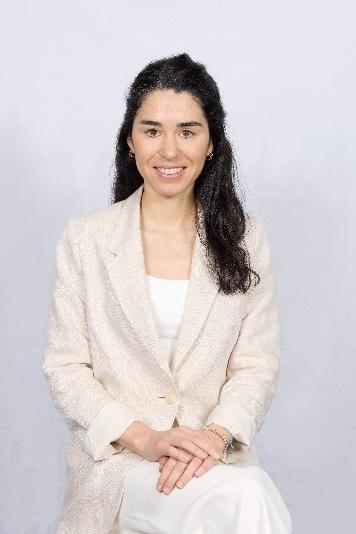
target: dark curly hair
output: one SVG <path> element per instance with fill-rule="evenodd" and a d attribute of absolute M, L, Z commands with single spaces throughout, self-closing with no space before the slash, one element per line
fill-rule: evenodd
<path fill-rule="evenodd" d="M 199 103 L 208 122 L 210 137 L 213 143 L 213 156 L 211 160 L 207 159 L 201 173 L 194 183 L 194 200 L 201 210 L 203 230 L 196 211 L 195 220 L 197 232 L 206 251 L 209 272 L 224 294 L 233 294 L 237 292 L 246 293 L 251 285 L 251 274 L 260 278 L 250 267 L 249 252 L 241 244 L 246 232 L 246 220 L 249 216 L 244 212 L 243 203 L 238 197 L 234 186 L 238 181 L 237 167 L 232 148 L 225 131 L 225 120 L 226 114 L 221 101 L 218 86 L 203 64 L 192 60 L 186 52 L 150 62 L 137 75 L 126 93 L 126 111 L 116 139 L 115 171 L 110 200 L 112 204 L 125 199 L 133 193 L 144 181 L 138 170 L 134 159 L 130 158 L 127 138 L 131 136 L 134 119 L 145 97 L 156 90 L 170 89 L 177 93 L 187 92 Z"/>

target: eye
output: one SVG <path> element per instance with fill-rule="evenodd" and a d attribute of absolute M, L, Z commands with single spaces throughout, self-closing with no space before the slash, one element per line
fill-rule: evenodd
<path fill-rule="evenodd" d="M 186 132 L 190 134 L 192 134 L 188 136 L 188 137 L 184 135 L 185 138 L 187 138 L 191 137 L 195 135 L 195 133 L 189 130 L 182 130 L 182 132 Z"/>
<path fill-rule="evenodd" d="M 151 137 L 157 137 L 158 130 L 154 128 L 151 128 L 147 130 L 146 129 L 145 134 L 147 134 Z M 193 135 L 197 135 L 195 133 L 189 130 L 185 129 L 186 130 L 182 130 L 183 135 L 185 138 L 189 138 L 195 136 Z"/>
<path fill-rule="evenodd" d="M 150 135 L 149 132 L 158 132 L 158 130 L 153 128 L 149 129 L 144 132 L 149 135 L 151 137 L 156 137 L 156 135 Z"/>

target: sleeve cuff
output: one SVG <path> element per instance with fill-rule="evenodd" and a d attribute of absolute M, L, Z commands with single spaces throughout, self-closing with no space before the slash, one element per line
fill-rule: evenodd
<path fill-rule="evenodd" d="M 231 406 L 227 407 L 222 404 L 224 403 L 219 403 L 210 413 L 205 424 L 215 423 L 228 429 L 228 430 L 237 441 L 241 443 L 246 453 L 250 448 L 254 441 L 256 433 L 255 423 L 252 418 L 246 410 L 240 406 L 234 407 L 232 412 Z"/>
<path fill-rule="evenodd" d="M 96 416 L 88 429 L 83 442 L 83 448 L 88 455 L 92 457 L 95 461 L 106 459 L 113 454 L 121 452 L 125 447 L 111 444 L 116 441 L 134 421 L 139 421 L 140 419 L 135 411 L 125 404 L 120 401 L 110 401 L 104 406 Z"/>

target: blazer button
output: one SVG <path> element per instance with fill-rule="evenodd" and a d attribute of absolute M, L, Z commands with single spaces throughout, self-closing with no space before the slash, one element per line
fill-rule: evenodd
<path fill-rule="evenodd" d="M 174 390 L 172 389 L 168 389 L 165 394 L 165 398 L 167 403 L 172 404 L 174 404 L 176 401 L 176 394 Z"/>

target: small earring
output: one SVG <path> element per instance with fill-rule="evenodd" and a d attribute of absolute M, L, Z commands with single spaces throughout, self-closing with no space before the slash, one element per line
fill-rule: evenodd
<path fill-rule="evenodd" d="M 208 155 L 207 159 L 211 160 L 213 156 L 213 152 L 212 152 Z"/>
<path fill-rule="evenodd" d="M 134 159 L 134 153 L 130 147 L 129 156 L 129 157 Z"/>

